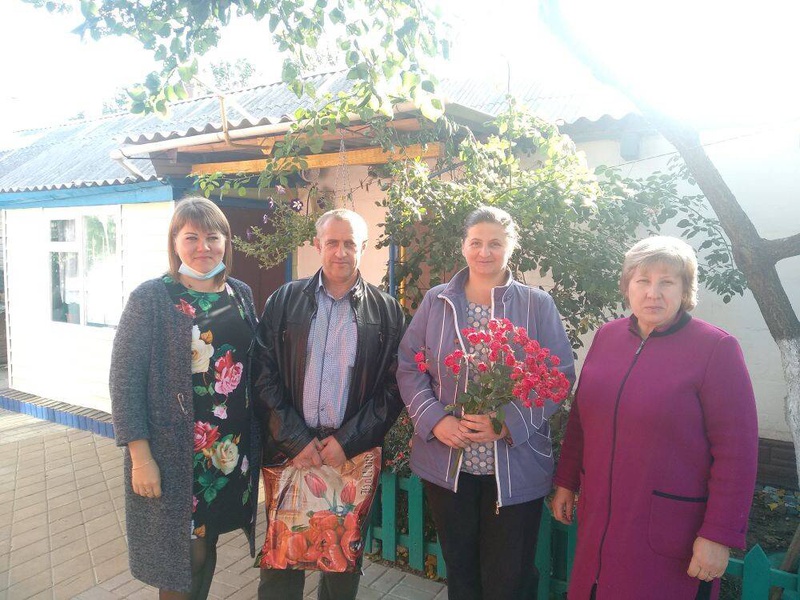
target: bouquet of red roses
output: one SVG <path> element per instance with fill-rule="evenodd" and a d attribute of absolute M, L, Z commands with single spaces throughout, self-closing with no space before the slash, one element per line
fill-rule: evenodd
<path fill-rule="evenodd" d="M 467 369 L 467 383 L 465 392 L 460 394 L 456 402 L 446 407 L 447 412 L 465 414 L 487 414 L 491 416 L 493 430 L 499 435 L 505 419 L 505 405 L 517 397 L 525 407 L 542 407 L 547 399 L 558 403 L 566 398 L 570 389 L 570 383 L 564 374 L 557 369 L 560 359 L 536 341 L 529 338 L 524 327 L 515 327 L 509 319 L 493 319 L 488 322 L 487 330 L 465 329 L 461 332 L 476 351 L 468 355 L 458 348 L 444 359 L 444 365 L 457 377 L 463 368 Z M 418 352 L 415 357 L 419 370 L 425 372 L 428 368 L 424 352 Z M 524 358 L 518 359 L 514 347 L 524 352 Z"/>

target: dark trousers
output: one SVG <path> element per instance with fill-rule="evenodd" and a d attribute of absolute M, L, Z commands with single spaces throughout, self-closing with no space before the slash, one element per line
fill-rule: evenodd
<path fill-rule="evenodd" d="M 261 569 L 258 591 L 258 600 L 303 600 L 305 580 L 305 570 L 289 570 Z M 318 600 L 355 600 L 357 594 L 360 577 L 360 572 L 351 573 L 321 573 L 317 596 Z"/>
<path fill-rule="evenodd" d="M 534 562 L 536 543 L 544 498 L 520 504 L 497 508 L 497 485 L 494 476 L 476 476 L 461 472 L 459 476 L 457 493 L 424 481 L 426 494 L 438 535 L 447 569 L 448 600 L 527 600 L 535 597 L 536 577 Z"/>

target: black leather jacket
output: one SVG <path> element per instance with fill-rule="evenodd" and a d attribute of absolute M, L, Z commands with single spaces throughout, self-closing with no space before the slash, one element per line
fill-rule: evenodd
<path fill-rule="evenodd" d="M 265 430 L 264 453 L 265 464 L 275 463 L 280 453 L 292 458 L 304 449 L 317 434 L 307 426 L 303 417 L 303 392 L 307 354 L 307 343 L 311 322 L 317 310 L 315 295 L 321 274 L 321 269 L 313 277 L 287 283 L 272 294 L 267 301 L 259 324 L 253 364 L 255 408 Z M 360 279 L 351 294 L 351 303 L 355 312 L 358 336 L 355 364 L 343 423 L 334 435 L 348 458 L 381 444 L 386 433 L 398 416 L 403 406 L 395 378 L 398 344 L 404 332 L 405 317 L 396 299 Z"/>

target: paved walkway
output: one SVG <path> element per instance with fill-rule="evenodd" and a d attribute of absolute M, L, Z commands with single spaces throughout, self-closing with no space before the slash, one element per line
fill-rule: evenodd
<path fill-rule="evenodd" d="M 122 475 L 122 454 L 111 439 L 0 409 L 0 600 L 48 599 L 55 600 L 76 598 L 80 600 L 157 599 L 156 590 L 133 579 L 128 570 Z M 210 598 L 241 600 L 255 598 L 259 571 L 253 568 L 246 539 L 241 533 L 234 532 L 220 537 L 217 569 Z M 445 600 L 444 585 L 366 560 L 358 598 L 364 600 Z M 307 598 L 315 598 L 316 574 L 308 576 L 306 588 Z M 263 540 L 264 524 L 261 518 L 259 535 Z"/>

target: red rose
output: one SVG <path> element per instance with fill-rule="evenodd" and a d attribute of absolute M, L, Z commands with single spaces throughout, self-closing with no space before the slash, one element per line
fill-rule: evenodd
<path fill-rule="evenodd" d="M 214 388 L 217 393 L 227 395 L 234 391 L 239 384 L 241 379 L 243 368 L 243 363 L 234 363 L 232 353 L 230 350 L 215 362 L 215 376 L 216 382 Z"/>
<path fill-rule="evenodd" d="M 209 423 L 198 421 L 196 421 L 194 425 L 194 452 L 196 453 L 212 446 L 214 442 L 220 437 L 217 425 L 212 427 Z"/>
<path fill-rule="evenodd" d="M 179 311 L 193 318 L 194 318 L 196 313 L 194 307 L 193 307 L 183 299 L 181 298 L 179 304 L 175 306 Z"/>
<path fill-rule="evenodd" d="M 420 363 L 425 361 L 425 353 L 421 351 L 417 353 L 416 353 L 414 358 L 416 363 Z"/>

